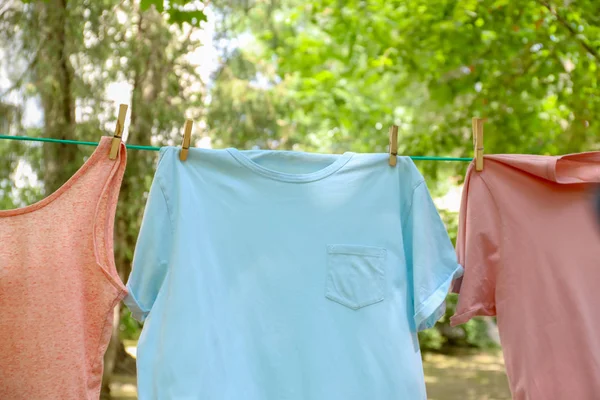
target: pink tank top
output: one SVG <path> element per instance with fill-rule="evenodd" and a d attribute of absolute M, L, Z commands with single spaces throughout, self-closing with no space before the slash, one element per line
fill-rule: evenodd
<path fill-rule="evenodd" d="M 103 137 L 97 149 L 74 176 L 55 192 L 37 203 L 20 209 L 0 211 L 0 399 L 21 400 L 34 400 L 56 399 L 66 400 L 99 399 L 103 367 L 103 356 L 111 336 L 114 306 L 126 295 L 126 290 L 117 273 L 113 256 L 113 227 L 116 204 L 126 162 L 126 152 L 123 144 L 116 160 L 109 160 L 111 138 Z"/>

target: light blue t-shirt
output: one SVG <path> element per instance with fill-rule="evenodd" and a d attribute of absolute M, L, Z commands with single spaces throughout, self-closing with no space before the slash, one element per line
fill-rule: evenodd
<path fill-rule="evenodd" d="M 179 148 L 162 148 L 159 164 L 149 196 L 136 249 L 126 302 L 137 319 L 145 320 L 137 352 L 139 399 L 144 400 L 415 400 L 427 399 L 416 331 L 431 327 L 444 311 L 444 300 L 453 277 L 462 273 L 450 241 L 420 173 L 409 158 L 399 157 L 397 167 L 388 166 L 388 154 L 358 154 L 328 155 L 294 152 L 191 149 L 187 161 L 179 161 Z"/>

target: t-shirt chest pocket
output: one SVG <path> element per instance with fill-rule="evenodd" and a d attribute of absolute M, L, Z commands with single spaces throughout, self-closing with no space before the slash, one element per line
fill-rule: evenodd
<path fill-rule="evenodd" d="M 355 310 L 380 302 L 384 299 L 385 283 L 385 264 L 386 252 L 384 248 L 357 245 L 336 244 L 327 246 L 327 271 L 325 297 L 331 300 Z"/>

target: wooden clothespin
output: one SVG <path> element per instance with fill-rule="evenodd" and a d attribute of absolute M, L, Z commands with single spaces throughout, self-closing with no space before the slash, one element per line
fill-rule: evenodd
<path fill-rule="evenodd" d="M 475 168 L 478 172 L 482 171 L 484 167 L 484 158 L 483 160 L 484 153 L 483 130 L 484 118 L 472 118 L 473 139 L 474 145 Z"/>
<path fill-rule="evenodd" d="M 124 127 L 124 124 L 128 107 L 128 105 L 124 104 L 120 104 L 119 109 L 118 118 L 116 124 L 115 132 L 112 140 L 110 154 L 109 152 L 109 157 L 112 161 L 117 157 L 122 139 L 122 135 Z"/>
<path fill-rule="evenodd" d="M 392 125 L 389 129 L 389 165 L 395 167 L 397 163 L 398 136 L 398 125 Z"/>
<path fill-rule="evenodd" d="M 180 160 L 183 161 L 187 160 L 189 149 L 191 142 L 191 135 L 193 123 L 193 121 L 189 119 L 187 119 L 185 123 L 184 130 L 184 134 L 182 146 L 180 152 Z"/>

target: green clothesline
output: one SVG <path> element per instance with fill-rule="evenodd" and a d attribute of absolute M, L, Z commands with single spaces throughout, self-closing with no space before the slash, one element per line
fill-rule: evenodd
<path fill-rule="evenodd" d="M 35 137 L 19 136 L 0 135 L 0 139 L 4 139 L 22 141 L 27 141 L 44 142 L 55 143 L 70 144 L 88 146 L 97 146 L 98 142 L 79 141 L 62 139 L 44 138 Z M 151 146 L 135 145 L 127 145 L 125 146 L 129 149 L 143 150 L 150 151 L 159 151 L 160 147 Z"/>
<path fill-rule="evenodd" d="M 21 136 L 0 135 L 0 139 L 16 140 L 21 141 L 29 141 L 42 142 L 57 143 L 90 146 L 97 146 L 98 142 L 79 141 L 62 139 L 44 138 Z M 425 156 L 410 156 L 410 158 L 414 160 L 433 161 L 465 162 L 471 162 L 473 158 L 447 157 Z M 161 147 L 151 146 L 135 145 L 125 144 L 128 149 L 151 151 L 159 151 Z"/>

